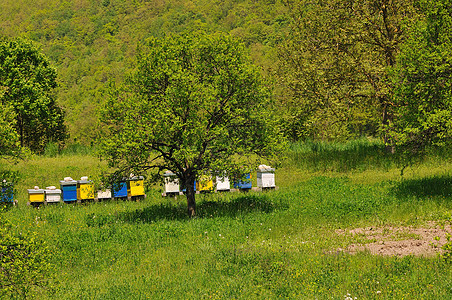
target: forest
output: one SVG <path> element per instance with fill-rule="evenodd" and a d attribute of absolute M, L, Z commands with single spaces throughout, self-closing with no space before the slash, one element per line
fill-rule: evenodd
<path fill-rule="evenodd" d="M 56 69 L 58 86 L 56 90 L 58 104 L 64 109 L 66 122 L 70 136 L 68 143 L 92 144 L 99 135 L 98 112 L 103 102 L 108 81 L 119 82 L 129 70 L 134 69 L 136 49 L 148 38 L 196 30 L 203 30 L 207 32 L 225 32 L 240 38 L 249 48 L 255 62 L 271 73 L 275 68 L 276 49 L 288 27 L 287 9 L 283 4 L 271 1 L 121 1 L 41 1 L 30 6 L 27 1 L 3 1 L 0 16 L 0 35 L 12 39 L 18 37 L 33 41 Z"/>
<path fill-rule="evenodd" d="M 442 144 L 450 134 L 450 34 L 450 6 L 448 1 L 436 2 L 407 0 L 329 1 L 248 1 L 127 1 L 115 0 L 93 1 L 39 1 L 30 6 L 26 0 L 4 0 L 0 14 L 0 36 L 6 41 L 19 38 L 31 42 L 55 70 L 55 87 L 52 91 L 54 100 L 64 115 L 64 126 L 61 119 L 52 120 L 64 131 L 47 139 L 60 145 L 78 143 L 92 146 L 102 134 L 99 115 L 110 86 L 123 80 L 137 65 L 137 53 L 147 39 L 190 32 L 227 34 L 244 43 L 254 64 L 259 67 L 273 90 L 273 106 L 281 125 L 281 129 L 290 140 L 346 140 L 364 136 L 380 138 L 389 146 L 408 145 L 412 151 L 421 149 L 427 144 Z M 43 150 L 45 145 L 34 148 Z"/>

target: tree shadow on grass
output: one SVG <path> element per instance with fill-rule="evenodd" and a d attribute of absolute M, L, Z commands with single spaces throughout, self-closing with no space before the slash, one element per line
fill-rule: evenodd
<path fill-rule="evenodd" d="M 271 212 L 275 209 L 275 205 L 264 195 L 249 195 L 235 198 L 231 201 L 202 201 L 197 204 L 196 212 L 197 218 L 226 217 L 235 217 L 239 215 L 255 212 L 260 212 L 267 213 Z M 124 221 L 131 222 L 150 222 L 164 219 L 165 220 L 188 220 L 187 208 L 186 205 L 175 205 L 168 203 L 165 204 L 155 205 L 132 212 L 127 212 L 121 216 Z"/>
<path fill-rule="evenodd" d="M 452 176 L 448 175 L 444 175 L 438 176 L 418 179 L 405 180 L 396 185 L 392 190 L 392 193 L 399 198 L 418 197 L 416 198 L 431 197 L 440 197 L 452 199 Z"/>
<path fill-rule="evenodd" d="M 149 223 L 161 220 L 189 220 L 186 205 L 167 203 L 154 205 L 142 209 L 138 209 L 134 211 L 119 213 L 115 215 L 87 215 L 86 222 L 88 226 L 101 226 L 119 221 L 130 223 Z M 269 213 L 275 210 L 276 205 L 270 201 L 266 195 L 246 195 L 233 199 L 230 201 L 202 201 L 197 204 L 197 218 L 230 217 L 234 217 L 255 212 Z"/>

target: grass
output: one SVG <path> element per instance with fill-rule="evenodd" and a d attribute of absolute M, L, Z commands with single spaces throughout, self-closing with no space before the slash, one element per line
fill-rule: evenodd
<path fill-rule="evenodd" d="M 14 224 L 16 232 L 36 232 L 52 250 L 53 255 L 49 258 L 56 268 L 56 293 L 39 296 L 61 299 L 342 299 L 347 296 L 360 299 L 450 299 L 452 291 L 452 274 L 449 262 L 439 258 L 405 257 L 378 257 L 365 252 L 351 255 L 336 250 L 351 244 L 350 237 L 335 234 L 335 229 L 389 225 L 410 225 L 419 226 L 428 221 L 450 222 L 452 217 L 451 174 L 452 166 L 448 160 L 432 155 L 421 163 L 408 169 L 402 178 L 396 163 L 379 151 L 365 153 L 365 145 L 354 150 L 340 149 L 341 145 L 329 145 L 324 154 L 315 155 L 314 150 L 307 150 L 299 145 L 293 147 L 282 167 L 277 170 L 276 177 L 279 190 L 261 193 L 222 193 L 197 196 L 198 217 L 190 220 L 186 216 L 186 205 L 184 197 L 162 198 L 156 189 L 149 190 L 147 199 L 140 202 L 117 201 L 94 203 L 83 205 L 53 205 L 37 209 L 25 206 L 26 193 L 18 194 L 20 205 L 0 214 Z M 37 182 L 42 185 L 54 184 L 64 176 L 94 175 L 105 166 L 90 155 L 62 155 L 54 157 L 39 157 L 15 166 L 21 172 L 23 181 L 17 188 L 22 189 Z M 353 151 L 363 152 L 355 156 L 367 157 L 366 161 L 355 160 L 348 165 L 346 157 L 353 157 Z"/>

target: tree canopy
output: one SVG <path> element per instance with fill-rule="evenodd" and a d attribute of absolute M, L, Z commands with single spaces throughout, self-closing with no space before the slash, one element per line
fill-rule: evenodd
<path fill-rule="evenodd" d="M 104 139 L 102 155 L 108 158 L 111 165 L 118 168 L 117 174 L 126 175 L 130 173 L 137 174 L 149 169 L 154 169 L 158 171 L 169 170 L 175 173 L 187 190 L 188 211 L 190 216 L 194 216 L 195 208 L 194 181 L 201 175 L 236 175 L 255 167 L 258 157 L 273 157 L 283 145 L 272 113 L 270 109 L 271 94 L 262 79 L 257 68 L 252 65 L 244 50 L 244 46 L 227 35 L 185 34 L 183 35 L 171 35 L 162 39 L 151 38 L 142 48 L 137 60 L 137 68 L 120 89 L 116 89 L 108 100 L 103 113 L 103 121 L 108 129 L 106 139 Z"/>
<path fill-rule="evenodd" d="M 1 91 L 0 98 L 2 106 L 10 107 L 14 110 L 15 118 L 15 122 L 9 124 L 16 129 L 20 142 L 21 146 L 25 146 L 36 152 L 43 151 L 46 144 L 50 141 L 63 141 L 66 137 L 66 128 L 64 124 L 63 113 L 62 109 L 57 105 L 53 91 L 56 86 L 56 73 L 55 69 L 51 67 L 47 59 L 39 52 L 37 48 L 30 43 L 22 40 L 2 40 L 0 43 L 0 85 Z"/>

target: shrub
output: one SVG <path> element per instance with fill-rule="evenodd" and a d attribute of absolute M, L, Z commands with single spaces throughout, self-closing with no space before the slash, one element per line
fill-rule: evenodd
<path fill-rule="evenodd" d="M 0 299 L 8 299 L 33 297 L 41 293 L 46 290 L 50 292 L 52 279 L 51 272 L 52 268 L 49 262 L 50 252 L 47 246 L 34 235 L 26 235 L 15 232 L 14 228 L 8 221 L 3 219 L 0 211 Z"/>

